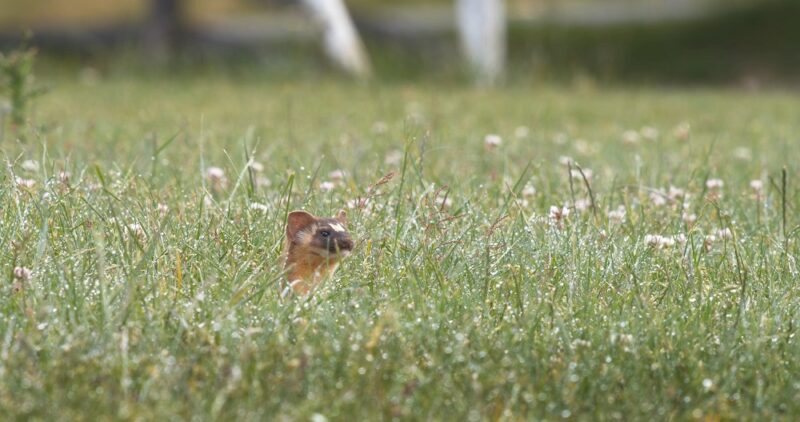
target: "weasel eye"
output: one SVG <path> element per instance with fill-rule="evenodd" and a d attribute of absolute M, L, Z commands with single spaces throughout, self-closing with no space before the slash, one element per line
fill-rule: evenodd
<path fill-rule="evenodd" d="M 320 234 L 322 237 L 328 237 L 330 236 L 330 232 L 328 231 L 321 231 Z"/>

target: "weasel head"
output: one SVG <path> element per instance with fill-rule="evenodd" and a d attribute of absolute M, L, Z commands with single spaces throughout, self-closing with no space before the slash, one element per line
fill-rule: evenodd
<path fill-rule="evenodd" d="M 293 211 L 288 216 L 286 231 L 287 240 L 294 246 L 300 246 L 306 248 L 311 252 L 325 258 L 342 258 L 350 254 L 354 247 L 354 242 L 347 228 L 346 214 L 341 210 L 337 216 L 330 218 L 317 217 L 305 211 Z"/>

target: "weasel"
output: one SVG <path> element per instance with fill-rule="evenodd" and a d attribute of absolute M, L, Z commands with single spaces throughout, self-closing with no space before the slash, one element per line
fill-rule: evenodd
<path fill-rule="evenodd" d="M 334 218 L 325 218 L 317 217 L 305 211 L 298 210 L 288 214 L 286 229 L 286 237 L 284 249 L 284 266 L 291 289 L 298 294 L 307 294 L 326 278 L 334 273 L 340 261 L 352 251 L 354 243 L 347 229 L 346 213 L 342 210 Z"/>

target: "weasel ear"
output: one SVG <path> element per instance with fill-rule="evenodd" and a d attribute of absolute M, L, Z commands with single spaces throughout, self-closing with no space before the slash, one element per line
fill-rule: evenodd
<path fill-rule="evenodd" d="M 305 211 L 301 211 L 293 211 L 288 214 L 286 229 L 286 233 L 287 239 L 294 239 L 298 232 L 304 229 L 316 221 L 316 217 Z"/>
<path fill-rule="evenodd" d="M 347 224 L 347 216 L 345 210 L 341 209 L 335 218 L 341 223 L 345 225 Z"/>

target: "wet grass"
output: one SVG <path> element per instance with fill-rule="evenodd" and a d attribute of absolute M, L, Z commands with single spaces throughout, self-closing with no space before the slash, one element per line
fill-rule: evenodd
<path fill-rule="evenodd" d="M 46 78 L 53 90 L 39 100 L 23 143 L 6 124 L 0 198 L 3 283 L 0 296 L 0 413 L 9 419 L 340 419 L 344 420 L 405 419 L 789 419 L 800 412 L 797 263 L 797 144 L 799 100 L 781 93 L 749 94 L 735 91 L 573 90 L 560 87 L 506 87 L 493 92 L 432 85 L 359 86 L 333 81 L 278 83 L 218 76 L 147 79 L 83 74 Z M 278 290 L 283 221 L 295 207 L 326 215 L 347 208 L 357 250 L 313 297 L 280 301 Z M 224 170 L 225 180 L 206 177 L 211 166 Z M 484 143 L 489 133 L 501 136 L 497 147 Z M 341 181 L 330 176 L 335 169 L 345 172 Z"/>

